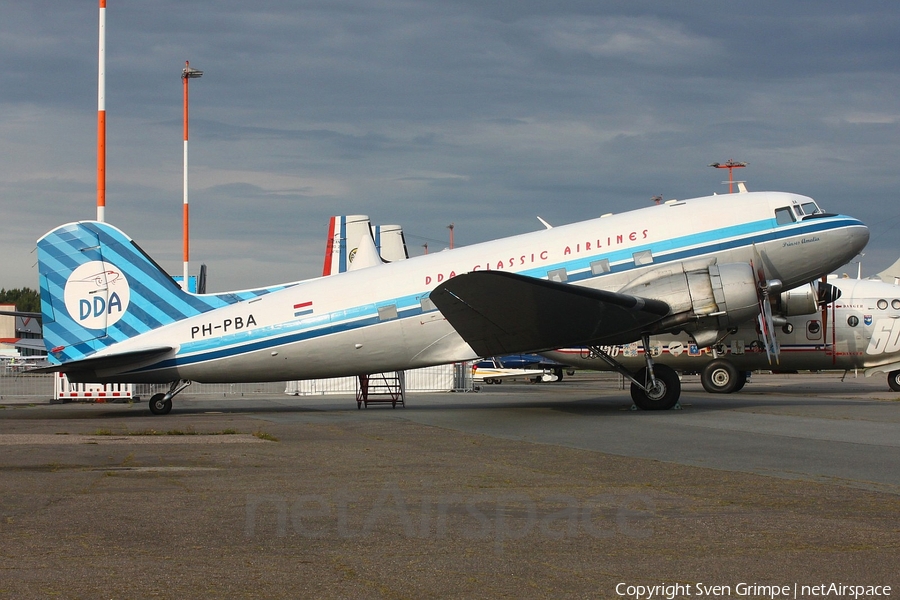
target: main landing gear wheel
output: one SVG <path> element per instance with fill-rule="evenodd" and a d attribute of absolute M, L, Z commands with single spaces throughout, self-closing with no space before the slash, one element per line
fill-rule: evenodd
<path fill-rule="evenodd" d="M 709 363 L 701 372 L 701 382 L 704 389 L 709 393 L 722 393 L 726 394 L 734 392 L 742 388 L 746 381 L 746 373 L 738 370 L 733 364 L 726 360 L 718 359 Z"/>
<path fill-rule="evenodd" d="M 632 382 L 631 389 L 631 394 L 634 404 L 642 410 L 667 410 L 673 408 L 678 402 L 681 390 L 680 381 L 676 372 L 672 368 L 659 364 L 654 365 L 655 385 L 647 392 L 638 385 Z M 646 367 L 636 373 L 635 379 L 647 383 L 649 379 L 648 371 Z"/>
<path fill-rule="evenodd" d="M 733 391 L 737 392 L 743 389 L 743 388 L 747 382 L 748 378 L 748 372 L 743 370 L 738 370 L 738 380 L 736 385 Z"/>
<path fill-rule="evenodd" d="M 900 392 L 900 370 L 896 370 L 888 374 L 888 381 L 890 388 L 894 391 Z"/>
<path fill-rule="evenodd" d="M 166 399 L 166 394 L 158 393 L 151 397 L 149 404 L 150 411 L 155 415 L 166 415 L 171 411 L 173 403 L 171 398 Z"/>

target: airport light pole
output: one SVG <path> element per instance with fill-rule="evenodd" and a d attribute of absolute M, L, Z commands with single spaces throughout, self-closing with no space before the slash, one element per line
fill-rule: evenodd
<path fill-rule="evenodd" d="M 99 0 L 99 29 L 98 52 L 98 140 L 97 163 L 97 221 L 101 222 L 105 221 L 105 192 L 106 178 L 105 173 L 106 141 L 105 98 L 105 58 L 106 0 Z"/>
<path fill-rule="evenodd" d="M 182 74 L 183 88 L 183 264 L 183 276 L 182 289 L 186 291 L 189 289 L 189 213 L 188 186 L 188 152 L 189 128 L 188 124 L 189 86 L 188 81 L 193 78 L 200 78 L 204 72 L 189 67 L 189 61 L 186 61 Z"/>
<path fill-rule="evenodd" d="M 738 168 L 743 168 L 747 166 L 748 162 L 736 162 L 730 159 L 724 163 L 713 163 L 708 166 L 721 169 L 727 168 L 729 173 L 729 193 L 733 193 L 733 169 Z"/>

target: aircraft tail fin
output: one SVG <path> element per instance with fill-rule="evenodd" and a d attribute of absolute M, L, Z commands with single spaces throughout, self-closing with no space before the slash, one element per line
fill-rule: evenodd
<path fill-rule="evenodd" d="M 331 216 L 329 226 L 323 271 L 323 276 L 346 272 L 387 262 L 393 262 L 410 258 L 402 229 L 399 225 L 386 225 L 372 226 L 368 216 L 362 215 Z"/>
<path fill-rule="evenodd" d="M 84 359 L 121 341 L 215 308 L 267 293 L 274 289 L 206 295 L 194 295 L 183 291 L 171 277 L 120 230 L 105 223 L 85 221 L 63 225 L 44 235 L 37 244 L 44 342 L 52 363 L 66 363 Z"/>
<path fill-rule="evenodd" d="M 409 256 L 404 234 L 400 225 L 378 225 L 374 227 L 375 243 L 381 257 L 385 262 L 393 262 L 408 259 Z"/>
<path fill-rule="evenodd" d="M 323 270 L 323 276 L 341 273 L 348 271 L 358 249 L 358 242 L 365 236 L 372 236 L 369 217 L 364 215 L 344 215 L 331 217 L 325 253 L 325 260 Z"/>

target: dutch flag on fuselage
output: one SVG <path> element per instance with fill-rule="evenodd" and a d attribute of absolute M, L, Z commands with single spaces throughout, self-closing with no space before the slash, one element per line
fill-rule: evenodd
<path fill-rule="evenodd" d="M 301 303 L 295 304 L 293 305 L 294 311 L 294 317 L 298 317 L 314 313 L 313 306 L 313 302 L 311 301 Z"/>

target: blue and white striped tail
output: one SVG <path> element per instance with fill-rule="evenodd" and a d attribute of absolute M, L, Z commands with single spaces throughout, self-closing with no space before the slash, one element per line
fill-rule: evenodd
<path fill-rule="evenodd" d="M 37 243 L 44 340 L 52 363 L 65 363 L 86 358 L 101 350 L 124 340 L 194 315 L 266 293 L 273 289 L 223 294 L 193 295 L 186 292 L 127 236 L 116 228 L 104 223 L 87 221 L 63 225 L 43 236 Z"/>

